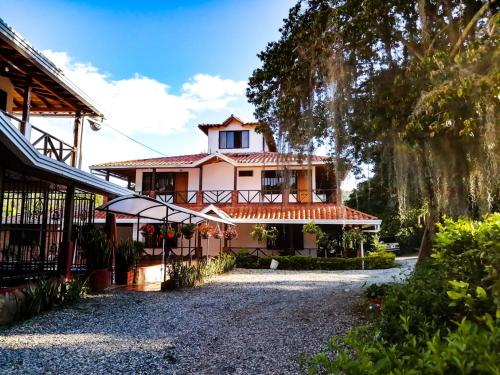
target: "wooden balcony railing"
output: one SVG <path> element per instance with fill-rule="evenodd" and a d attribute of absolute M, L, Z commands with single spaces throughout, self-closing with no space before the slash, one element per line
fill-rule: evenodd
<path fill-rule="evenodd" d="M 286 192 L 280 191 L 258 190 L 229 190 L 177 191 L 157 192 L 159 191 L 142 191 L 143 195 L 157 198 L 165 202 L 177 204 L 229 204 L 238 203 L 242 204 L 255 203 L 265 204 L 276 203 L 336 203 L 336 193 L 335 189 L 315 189 L 313 190 L 290 190 Z"/>
<path fill-rule="evenodd" d="M 141 194 L 154 197 L 162 201 L 167 203 L 180 204 L 193 204 L 197 203 L 198 191 L 171 191 L 163 192 L 147 191 L 143 191 Z"/>
<path fill-rule="evenodd" d="M 318 248 L 287 249 L 268 249 L 264 247 L 234 247 L 232 246 L 228 248 L 228 251 L 234 255 L 237 255 L 242 252 L 246 253 L 251 256 L 263 257 L 264 256 L 292 255 L 297 255 L 317 257 L 319 253 Z"/>
<path fill-rule="evenodd" d="M 30 123 L 31 129 L 30 142 L 39 152 L 56 160 L 70 164 L 72 157 L 76 152 L 76 148 L 73 146 L 31 124 Z M 24 122 L 20 119 L 2 110 L 1 113 L 9 118 L 13 126 L 19 129 Z"/>

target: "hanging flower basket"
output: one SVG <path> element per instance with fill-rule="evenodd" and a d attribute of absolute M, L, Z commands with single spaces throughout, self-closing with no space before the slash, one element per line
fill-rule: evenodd
<path fill-rule="evenodd" d="M 238 234 L 235 227 L 233 226 L 229 226 L 224 232 L 224 237 L 225 239 L 230 241 L 238 237 Z"/>
<path fill-rule="evenodd" d="M 213 233 L 213 238 L 217 239 L 221 239 L 223 237 L 223 233 L 218 224 L 217 225 Z"/>
<path fill-rule="evenodd" d="M 189 223 L 187 224 L 183 224 L 181 228 L 181 231 L 185 239 L 191 239 L 194 233 L 196 226 L 195 224 Z"/>
<path fill-rule="evenodd" d="M 251 230 L 250 236 L 259 243 L 268 242 L 272 243 L 273 245 L 276 241 L 278 236 L 278 231 L 276 227 L 267 227 L 263 225 L 259 224 L 257 224 L 252 227 L 252 232 Z"/>
<path fill-rule="evenodd" d="M 155 227 L 151 224 L 144 224 L 140 229 L 141 233 L 144 237 L 148 237 L 154 234 L 155 230 Z"/>
<path fill-rule="evenodd" d="M 213 226 L 207 223 L 203 223 L 205 224 L 200 225 L 199 230 L 198 228 L 200 236 L 204 239 L 208 239 L 208 238 L 212 237 L 214 230 Z"/>
<path fill-rule="evenodd" d="M 171 225 L 168 225 L 167 229 L 166 230 L 166 235 L 168 239 L 172 239 L 174 238 L 176 233 L 174 229 Z"/>

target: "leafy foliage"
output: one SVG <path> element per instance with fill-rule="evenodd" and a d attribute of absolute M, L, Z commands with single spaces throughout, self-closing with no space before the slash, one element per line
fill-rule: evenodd
<path fill-rule="evenodd" d="M 500 345 L 500 321 L 498 292 L 499 282 L 498 274 L 500 261 L 500 214 L 491 214 L 478 221 L 463 219 L 454 220 L 445 219 L 435 239 L 433 258 L 425 263 L 420 264 L 406 283 L 385 286 L 383 307 L 380 319 L 374 326 L 357 328 L 343 338 L 335 337 L 331 340 L 330 349 L 337 353 L 333 359 L 328 353 L 321 353 L 311 358 L 301 357 L 302 364 L 308 367 L 309 373 L 384 374 L 446 374 L 450 373 L 471 374 L 495 374 L 500 372 L 500 365 L 497 358 Z M 372 287 L 367 293 L 381 294 L 378 287 Z"/>
<path fill-rule="evenodd" d="M 278 268 L 286 270 L 347 270 L 362 269 L 363 260 L 365 265 L 365 269 L 382 269 L 395 267 L 395 255 L 391 253 L 385 253 L 372 255 L 362 258 L 339 258 L 335 257 L 329 258 L 302 256 L 274 256 L 260 257 L 252 256 L 247 253 L 239 253 L 236 258 L 236 266 L 242 268 L 269 269 L 272 259 L 277 260 L 279 264 Z"/>
<path fill-rule="evenodd" d="M 275 243 L 278 237 L 278 232 L 277 228 L 273 226 L 268 226 L 259 224 L 255 224 L 257 225 L 252 226 L 252 230 L 250 236 L 259 243 L 265 243 L 269 242 L 273 244 Z"/>
<path fill-rule="evenodd" d="M 477 217 L 479 213 L 493 212 L 500 201 L 500 145 L 496 122 L 499 117 L 500 103 L 498 99 L 499 75 L 499 27 L 498 3 L 472 0 L 443 1 L 419 1 L 303 0 L 291 9 L 281 29 L 281 37 L 259 54 L 262 64 L 250 77 L 247 97 L 255 106 L 255 115 L 263 132 L 273 132 L 281 141 L 283 151 L 290 149 L 309 154 L 319 145 L 327 144 L 330 149 L 333 173 L 337 176 L 342 175 L 350 165 L 359 166 L 360 162 L 373 163 L 383 170 L 397 200 L 396 210 L 404 211 L 409 207 L 426 208 L 426 241 L 422 241 L 427 254 L 435 225 L 443 212 L 455 216 L 466 214 Z"/>
<path fill-rule="evenodd" d="M 80 300 L 88 291 L 85 280 L 78 279 L 76 278 L 66 282 L 59 278 L 50 278 L 41 280 L 29 284 L 23 291 L 24 298 L 17 301 L 18 309 L 16 319 L 27 319 L 37 315 L 56 306 L 68 306 L 74 304 Z"/>
<path fill-rule="evenodd" d="M 128 272 L 134 268 L 140 256 L 141 249 L 138 245 L 138 242 L 130 240 L 123 241 L 119 243 L 116 249 L 115 256 L 115 264 L 117 272 Z"/>
<path fill-rule="evenodd" d="M 236 260 L 234 256 L 224 253 L 219 256 L 206 261 L 199 262 L 195 265 L 191 265 L 185 264 L 181 261 L 172 263 L 168 270 L 169 278 L 166 282 L 162 283 L 162 290 L 172 290 L 180 288 L 184 288 L 193 287 L 203 282 L 208 278 L 229 271 L 235 267 Z"/>
<path fill-rule="evenodd" d="M 111 244 L 103 230 L 95 225 L 87 225 L 82 232 L 82 239 L 81 244 L 89 270 L 93 270 L 107 268 L 111 265 Z"/>

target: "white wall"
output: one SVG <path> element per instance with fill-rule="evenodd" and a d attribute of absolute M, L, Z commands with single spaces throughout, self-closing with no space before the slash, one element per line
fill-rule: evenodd
<path fill-rule="evenodd" d="M 238 121 L 234 121 L 224 127 L 216 127 L 208 129 L 208 153 L 214 153 L 218 151 L 222 153 L 239 152 L 257 152 L 268 151 L 267 145 L 263 146 L 263 134 L 257 133 L 255 131 L 256 125 L 241 125 Z M 227 131 L 230 130 L 249 130 L 249 148 L 231 149 L 219 149 L 219 131 Z"/>
<path fill-rule="evenodd" d="M 0 87 L 3 91 L 7 92 L 7 112 L 11 113 L 12 112 L 13 102 L 13 96 L 14 88 L 10 80 L 6 77 L 4 77 L 0 76 Z"/>
<path fill-rule="evenodd" d="M 203 170 L 202 186 L 203 190 L 234 190 L 234 166 L 226 162 L 217 162 L 204 165 Z"/>

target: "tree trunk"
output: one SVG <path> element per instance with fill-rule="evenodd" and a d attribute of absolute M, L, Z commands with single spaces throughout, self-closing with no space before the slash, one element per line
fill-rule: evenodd
<path fill-rule="evenodd" d="M 426 223 L 425 229 L 423 234 L 422 236 L 418 257 L 418 262 L 420 262 L 429 258 L 432 250 L 432 245 L 434 234 L 434 229 L 435 225 L 436 224 L 428 222 L 430 223 Z"/>

